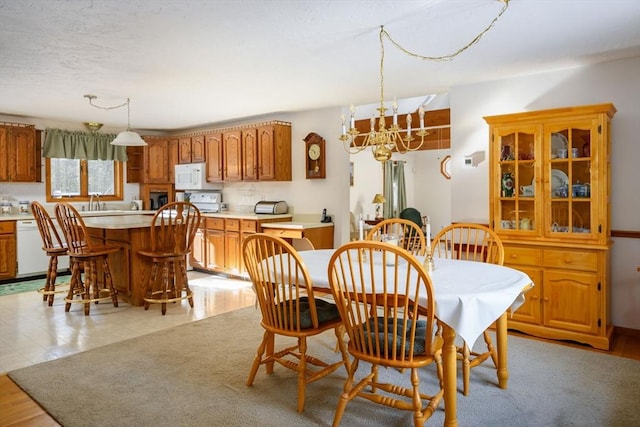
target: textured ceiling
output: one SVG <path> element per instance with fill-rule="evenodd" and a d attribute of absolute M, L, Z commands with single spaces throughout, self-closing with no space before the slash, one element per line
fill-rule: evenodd
<path fill-rule="evenodd" d="M 448 54 L 465 45 L 493 20 L 504 4 L 497 0 L 230 0 L 0 0 L 0 114 L 23 116 L 73 122 L 98 121 L 114 127 L 127 125 L 126 109 L 101 110 L 90 107 L 84 94 L 97 94 L 96 104 L 110 107 L 131 98 L 131 124 L 134 129 L 161 130 L 181 129 L 256 117 L 267 114 L 337 106 L 371 104 L 379 100 L 379 71 L 380 61 L 379 26 L 383 24 L 392 37 L 411 52 L 432 56 Z M 625 57 L 640 56 L 640 0 L 511 0 L 505 14 L 477 44 L 450 62 L 428 62 L 402 53 L 385 40 L 385 97 L 391 100 L 445 92 L 452 86 L 570 67 Z"/>

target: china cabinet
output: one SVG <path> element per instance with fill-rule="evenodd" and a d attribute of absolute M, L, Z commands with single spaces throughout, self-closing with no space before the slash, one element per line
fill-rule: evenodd
<path fill-rule="evenodd" d="M 536 286 L 526 294 L 527 302 L 508 319 L 510 328 L 546 338 L 572 340 L 608 350 L 613 327 L 610 323 L 610 157 L 610 121 L 617 110 L 611 103 L 484 117 L 490 128 L 490 222 L 505 244 L 505 264 L 523 271 L 531 277 Z"/>

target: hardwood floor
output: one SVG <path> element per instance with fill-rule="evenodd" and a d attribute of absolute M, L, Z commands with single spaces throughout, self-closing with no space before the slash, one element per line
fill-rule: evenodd
<path fill-rule="evenodd" d="M 34 401 L 15 384 L 5 373 L 0 376 L 0 427 L 36 427 L 59 426 L 57 422 L 53 419 Z M 617 328 L 615 337 L 610 351 L 596 350 L 588 346 L 566 342 L 548 341 L 558 344 L 602 353 L 606 353 L 636 360 L 640 360 L 640 331 L 621 328 Z M 516 332 L 510 332 L 510 334 L 544 341 L 548 340 L 536 338 Z"/>

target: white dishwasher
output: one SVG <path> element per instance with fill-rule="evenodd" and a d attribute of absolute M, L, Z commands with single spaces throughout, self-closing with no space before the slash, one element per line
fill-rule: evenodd
<path fill-rule="evenodd" d="M 16 220 L 17 242 L 18 277 L 22 277 L 45 274 L 48 269 L 49 258 L 42 248 L 42 239 L 35 219 Z M 69 268 L 69 261 L 68 256 L 58 257 L 58 273 Z"/>

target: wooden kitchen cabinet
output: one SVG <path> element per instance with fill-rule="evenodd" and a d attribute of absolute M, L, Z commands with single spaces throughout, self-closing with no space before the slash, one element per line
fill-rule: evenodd
<path fill-rule="evenodd" d="M 178 163 L 201 163 L 206 161 L 206 152 L 204 135 L 194 135 L 190 136 L 184 136 L 179 138 L 178 143 Z"/>
<path fill-rule="evenodd" d="M 170 173 L 169 142 L 167 138 L 145 137 L 147 145 L 144 149 L 144 171 L 143 182 L 148 183 L 153 183 L 164 184 L 170 182 L 169 171 Z"/>
<path fill-rule="evenodd" d="M 490 222 L 505 244 L 505 264 L 528 273 L 536 286 L 526 294 L 527 302 L 508 320 L 510 328 L 546 338 L 572 340 L 603 349 L 609 349 L 613 328 L 610 322 L 610 182 L 610 122 L 616 110 L 612 103 L 485 117 L 490 129 Z"/>
<path fill-rule="evenodd" d="M 246 273 L 242 258 L 242 243 L 247 236 L 257 232 L 263 223 L 282 221 L 287 221 L 291 218 L 278 218 L 262 220 L 258 220 L 251 218 L 236 218 L 204 217 L 198 235 L 194 241 L 194 249 L 190 257 L 190 264 L 197 269 L 236 276 L 245 276 Z"/>
<path fill-rule="evenodd" d="M 290 124 L 279 122 L 275 124 L 261 126 L 257 128 L 258 150 L 258 180 L 263 181 L 292 181 L 291 152 L 291 128 Z"/>
<path fill-rule="evenodd" d="M 323 224 L 319 227 L 315 226 L 293 226 L 286 223 L 282 224 L 276 223 L 268 223 L 262 225 L 262 232 L 266 234 L 285 239 L 291 243 L 293 239 L 299 239 L 306 238 L 310 240 L 315 249 L 332 249 L 334 245 L 334 225 L 329 223 Z"/>
<path fill-rule="evenodd" d="M 218 182 L 222 181 L 224 177 L 223 172 L 224 165 L 223 160 L 223 141 L 222 133 L 211 133 L 205 135 L 205 147 L 207 162 L 206 160 L 207 169 L 206 178 L 208 182 Z"/>
<path fill-rule="evenodd" d="M 231 131 L 223 132 L 223 171 L 224 181 L 241 181 L 243 176 L 242 171 L 243 167 L 242 162 L 242 132 L 239 130 L 235 130 Z"/>
<path fill-rule="evenodd" d="M 17 258 L 16 235 L 16 221 L 0 221 L 0 279 L 8 279 L 15 278 L 17 274 Z"/>
<path fill-rule="evenodd" d="M 223 181 L 288 181 L 292 180 L 291 155 L 291 124 L 284 122 L 270 122 L 254 126 L 246 127 L 239 129 L 223 130 L 222 134 L 223 146 Z"/>
<path fill-rule="evenodd" d="M 126 168 L 127 174 L 126 179 L 127 183 L 139 183 L 143 182 L 144 168 L 144 147 L 140 146 L 127 146 L 126 149 L 127 155 L 127 159 Z"/>
<path fill-rule="evenodd" d="M 39 182 L 41 177 L 40 154 L 40 147 L 41 149 L 39 134 L 33 125 L 9 124 L 0 124 L 0 167 L 0 181 L 13 182 Z"/>
<path fill-rule="evenodd" d="M 250 181 L 257 181 L 259 176 L 258 173 L 259 165 L 258 150 L 257 129 L 253 128 L 242 130 L 242 162 L 243 180 Z"/>

